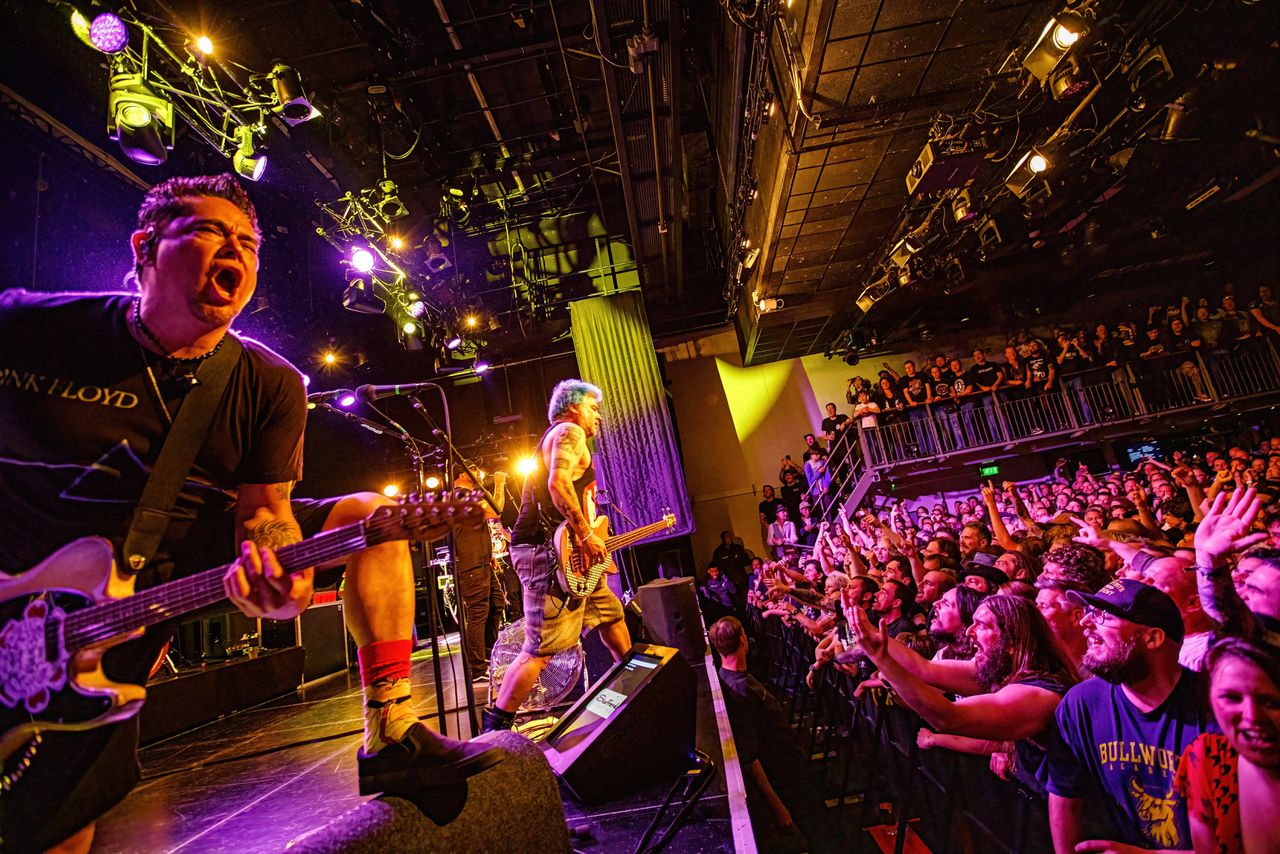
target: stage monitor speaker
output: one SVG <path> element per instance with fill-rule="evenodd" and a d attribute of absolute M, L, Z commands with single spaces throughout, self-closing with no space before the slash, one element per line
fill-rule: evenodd
<path fill-rule="evenodd" d="M 541 745 L 553 770 L 582 805 L 609 802 L 658 781 L 672 779 L 689 768 L 694 754 L 697 688 L 694 673 L 676 648 L 638 643 L 567 712 Z"/>
<path fill-rule="evenodd" d="M 640 587 L 636 598 L 642 613 L 643 623 L 650 636 L 656 643 L 676 647 L 687 660 L 700 660 L 706 652 L 706 639 L 693 577 L 656 580 Z"/>

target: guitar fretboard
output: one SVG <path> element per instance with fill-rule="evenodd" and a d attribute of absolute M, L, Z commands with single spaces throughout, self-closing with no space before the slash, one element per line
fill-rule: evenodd
<path fill-rule="evenodd" d="M 231 564 L 226 564 L 190 576 L 151 588 L 121 599 L 73 612 L 63 622 L 63 645 L 70 651 L 166 621 L 217 603 L 227 598 L 223 579 Z M 284 571 L 291 574 L 341 558 L 376 544 L 406 537 L 406 520 L 393 512 L 350 524 L 280 548 L 274 552 Z"/>

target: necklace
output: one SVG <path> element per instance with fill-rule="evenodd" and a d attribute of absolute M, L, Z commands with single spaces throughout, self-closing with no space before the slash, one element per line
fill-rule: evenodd
<path fill-rule="evenodd" d="M 138 329 L 146 336 L 149 341 L 157 347 L 163 357 L 167 360 L 188 365 L 199 363 L 208 359 L 218 352 L 226 338 L 225 333 L 215 346 L 208 352 L 198 356 L 187 358 L 180 358 L 172 356 L 156 335 L 145 323 L 142 318 L 140 309 L 141 299 L 136 297 L 133 302 L 133 320 Z M 191 373 L 192 385 L 199 384 Z"/>

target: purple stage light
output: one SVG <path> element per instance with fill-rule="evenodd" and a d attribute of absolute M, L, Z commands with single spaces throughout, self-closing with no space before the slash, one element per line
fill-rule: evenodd
<path fill-rule="evenodd" d="M 344 408 L 349 408 L 355 405 L 357 398 L 354 393 L 349 392 L 340 396 L 337 400 L 338 405 Z"/>
<path fill-rule="evenodd" d="M 490 369 L 490 365 L 486 362 L 482 361 L 477 361 L 474 366 L 473 370 L 477 375 L 485 373 Z"/>
<path fill-rule="evenodd" d="M 92 44 L 99 50 L 105 53 L 112 54 L 120 52 L 127 46 L 129 37 L 127 28 L 120 17 L 110 12 L 105 12 L 94 18 L 90 26 L 89 37 Z"/>
<path fill-rule="evenodd" d="M 352 251 L 350 261 L 352 267 L 357 271 L 361 273 L 368 273 L 373 269 L 374 263 L 374 256 L 367 248 L 357 248 Z"/>
<path fill-rule="evenodd" d="M 446 347 L 450 350 L 456 350 L 461 346 L 462 340 L 460 336 L 455 336 L 446 341 Z"/>

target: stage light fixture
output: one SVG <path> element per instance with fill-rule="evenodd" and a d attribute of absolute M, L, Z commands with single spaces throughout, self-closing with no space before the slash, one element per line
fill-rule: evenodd
<path fill-rule="evenodd" d="M 1014 194 L 1020 198 L 1024 197 L 1035 179 L 1049 170 L 1051 163 L 1045 155 L 1034 149 L 1025 152 L 1006 179 L 1005 184 Z"/>
<path fill-rule="evenodd" d="M 389 246 L 394 250 L 400 250 L 404 248 L 405 242 L 403 238 L 398 235 L 391 235 L 388 239 Z"/>
<path fill-rule="evenodd" d="M 435 234 L 425 240 L 422 245 L 425 257 L 425 263 L 431 274 L 440 274 L 452 266 L 451 262 L 444 252 L 441 241 Z"/>
<path fill-rule="evenodd" d="M 474 330 L 478 325 L 478 317 L 474 314 L 467 314 L 464 319 L 464 324 L 468 330 Z"/>
<path fill-rule="evenodd" d="M 910 258 L 920 251 L 923 245 L 920 239 L 909 235 L 900 240 L 891 250 L 889 258 L 890 262 L 897 266 L 904 266 Z"/>
<path fill-rule="evenodd" d="M 961 190 L 956 193 L 951 202 L 953 217 L 957 223 L 965 223 L 975 218 L 976 212 L 973 207 L 971 196 L 968 190 Z"/>
<path fill-rule="evenodd" d="M 347 286 L 342 296 L 342 305 L 348 310 L 358 313 L 376 315 L 384 314 L 386 310 L 386 303 L 372 292 L 371 285 L 366 283 L 363 279 L 355 279 Z"/>
<path fill-rule="evenodd" d="M 108 137 L 118 142 L 123 153 L 134 161 L 147 165 L 158 165 L 167 161 L 167 151 L 173 148 L 174 130 L 174 107 L 172 103 L 155 95 L 145 84 L 141 75 L 118 72 L 112 76 L 108 108 Z"/>
<path fill-rule="evenodd" d="M 377 187 L 379 198 L 375 205 L 376 212 L 387 222 L 394 221 L 409 216 L 409 211 L 398 196 L 398 188 L 394 181 L 386 179 L 380 181 Z"/>
<path fill-rule="evenodd" d="M 516 464 L 517 473 L 523 477 L 527 477 L 535 471 L 538 466 L 538 462 L 536 458 L 532 456 L 526 456 L 519 459 Z"/>
<path fill-rule="evenodd" d="M 393 483 L 388 483 L 383 487 L 382 492 L 387 498 L 394 498 L 399 494 L 400 490 L 398 485 Z"/>
<path fill-rule="evenodd" d="M 456 350 L 462 345 L 463 341 L 461 337 L 454 335 L 446 341 L 445 345 L 448 350 Z"/>
<path fill-rule="evenodd" d="M 212 41 L 205 35 L 200 35 L 195 41 L 195 46 L 199 52 L 206 56 L 212 55 L 214 51 L 214 46 Z"/>
<path fill-rule="evenodd" d="M 330 350 L 322 353 L 322 361 L 325 365 L 332 366 L 337 364 L 338 357 L 335 351 Z"/>
<path fill-rule="evenodd" d="M 1093 83 L 1092 76 L 1084 71 L 1074 56 L 1070 56 L 1052 71 L 1048 79 L 1048 84 L 1050 92 L 1055 101 L 1063 101 L 1073 97 L 1087 90 Z"/>
<path fill-rule="evenodd" d="M 483 374 L 490 370 L 490 366 L 487 362 L 481 361 L 477 361 L 474 365 L 473 369 L 476 375 Z"/>
<path fill-rule="evenodd" d="M 375 261 L 373 254 L 366 248 L 362 247 L 358 247 L 352 250 L 350 257 L 350 263 L 353 269 L 361 273 L 368 273 L 373 269 Z"/>
<path fill-rule="evenodd" d="M 267 160 L 266 156 L 256 152 L 254 136 L 254 128 L 249 125 L 243 125 L 235 128 L 234 135 L 237 143 L 237 147 L 232 159 L 234 170 L 240 177 L 256 182 L 261 178 L 265 171 Z"/>
<path fill-rule="evenodd" d="M 426 304 L 421 300 L 415 300 L 410 302 L 406 310 L 409 315 L 414 318 L 420 318 L 426 313 Z"/>
<path fill-rule="evenodd" d="M 1056 16 L 1050 18 L 1034 45 L 1023 61 L 1023 65 L 1037 80 L 1044 81 L 1067 53 L 1089 30 L 1088 21 L 1077 12 L 1063 12 Z"/>
<path fill-rule="evenodd" d="M 357 403 L 357 396 L 352 392 L 347 392 L 336 399 L 339 406 L 343 408 L 351 408 Z"/>
<path fill-rule="evenodd" d="M 109 12 L 103 12 L 94 18 L 88 29 L 88 41 L 96 49 L 107 54 L 115 54 L 121 52 L 127 47 L 129 39 L 128 29 L 122 19 L 116 14 Z"/>
<path fill-rule="evenodd" d="M 427 489 L 433 490 L 440 488 L 442 482 L 440 477 L 434 473 L 426 477 L 424 483 Z"/>
<path fill-rule="evenodd" d="M 300 124 L 320 116 L 320 111 L 313 106 L 307 98 L 297 71 L 289 66 L 277 62 L 269 75 L 276 98 L 275 110 L 279 112 L 286 123 L 292 126 Z"/>
<path fill-rule="evenodd" d="M 412 321 L 407 321 L 403 323 L 402 329 L 405 335 L 415 335 L 418 330 L 417 324 Z"/>

